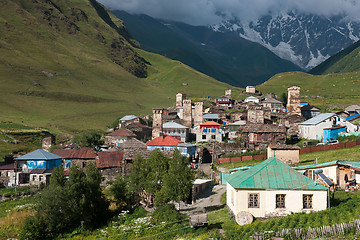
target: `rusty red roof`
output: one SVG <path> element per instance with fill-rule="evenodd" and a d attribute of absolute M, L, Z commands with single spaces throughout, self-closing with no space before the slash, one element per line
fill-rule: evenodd
<path fill-rule="evenodd" d="M 15 165 L 14 162 L 10 162 L 12 163 L 5 163 L 0 165 L 0 170 L 13 170 L 15 169 Z"/>
<path fill-rule="evenodd" d="M 179 140 L 174 137 L 168 135 L 164 135 L 149 141 L 145 144 L 148 146 L 177 146 L 179 142 L 180 143 L 184 143 L 183 142 Z"/>
<path fill-rule="evenodd" d="M 99 168 L 120 167 L 121 167 L 121 163 L 123 159 L 124 153 L 125 152 L 99 152 L 98 154 L 98 158 L 96 161 L 96 167 Z"/>
<path fill-rule="evenodd" d="M 95 159 L 96 157 L 96 152 L 93 150 L 89 148 L 83 148 L 79 149 L 55 149 L 54 148 L 53 153 L 62 157 L 62 158 L 69 159 Z"/>
<path fill-rule="evenodd" d="M 111 133 L 104 135 L 107 136 L 116 136 L 131 137 L 136 137 L 136 135 L 131 131 L 127 129 L 123 128 L 119 129 Z"/>
<path fill-rule="evenodd" d="M 46 169 L 32 169 L 30 172 L 30 174 L 42 174 L 46 172 Z"/>

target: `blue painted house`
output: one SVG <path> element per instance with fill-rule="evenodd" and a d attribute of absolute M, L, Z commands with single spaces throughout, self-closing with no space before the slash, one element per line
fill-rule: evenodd
<path fill-rule="evenodd" d="M 328 142 L 333 139 L 336 139 L 338 137 L 339 133 L 345 133 L 346 131 L 346 127 L 344 126 L 337 126 L 335 127 L 323 129 L 323 142 Z"/>
<path fill-rule="evenodd" d="M 17 162 L 17 169 L 21 171 L 17 173 L 16 178 L 16 185 L 25 184 L 36 184 L 34 185 L 42 184 L 46 184 L 49 182 L 49 178 L 51 174 L 51 170 L 54 168 L 62 165 L 62 157 L 52 153 L 45 151 L 41 149 L 38 149 L 34 151 L 24 155 L 15 159 Z"/>

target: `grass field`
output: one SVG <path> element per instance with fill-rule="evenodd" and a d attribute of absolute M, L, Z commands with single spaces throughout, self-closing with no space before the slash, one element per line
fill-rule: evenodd
<path fill-rule="evenodd" d="M 281 73 L 274 76 L 264 83 L 256 87 L 265 94 L 271 92 L 280 96 L 284 93 L 287 93 L 287 87 L 294 85 L 301 86 L 301 101 L 307 101 L 311 104 L 321 109 L 325 112 L 329 111 L 342 110 L 346 107 L 352 104 L 360 104 L 360 97 L 358 93 L 360 90 L 360 72 L 341 73 L 322 75 L 313 75 L 301 72 L 290 72 L 286 73 Z"/>
<path fill-rule="evenodd" d="M 335 150 L 318 152 L 305 154 L 300 154 L 300 161 L 299 165 L 301 165 L 314 164 L 316 161 L 316 157 L 319 163 L 327 162 L 337 160 L 339 160 L 360 161 L 360 146 L 355 146 L 357 147 L 340 149 Z M 252 166 L 262 162 L 264 160 L 252 160 L 250 161 L 245 161 L 233 163 L 228 163 L 218 164 L 219 166 L 224 167 L 229 169 L 234 168 L 246 166 Z"/>

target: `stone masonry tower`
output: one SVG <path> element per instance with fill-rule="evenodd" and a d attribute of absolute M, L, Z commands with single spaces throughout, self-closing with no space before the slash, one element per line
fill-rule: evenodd
<path fill-rule="evenodd" d="M 290 86 L 292 87 L 288 87 L 288 95 L 287 108 L 287 112 L 291 114 L 301 115 L 300 95 L 300 87 L 298 86 Z"/>
<path fill-rule="evenodd" d="M 194 114 L 194 125 L 197 126 L 195 125 L 200 125 L 203 121 L 203 102 L 195 102 L 194 105 L 195 105 Z"/>
<path fill-rule="evenodd" d="M 183 106 L 183 94 L 181 93 L 177 93 L 176 96 L 176 108 L 179 108 Z"/>
<path fill-rule="evenodd" d="M 231 89 L 226 89 L 225 92 L 225 96 L 229 98 L 231 98 Z"/>
<path fill-rule="evenodd" d="M 152 139 L 156 138 L 161 136 L 162 130 L 162 125 L 163 119 L 162 121 L 163 108 L 153 108 L 153 120 L 152 135 Z"/>
<path fill-rule="evenodd" d="M 183 117 L 184 125 L 190 128 L 192 127 L 192 101 L 188 99 L 184 100 L 183 101 Z"/>

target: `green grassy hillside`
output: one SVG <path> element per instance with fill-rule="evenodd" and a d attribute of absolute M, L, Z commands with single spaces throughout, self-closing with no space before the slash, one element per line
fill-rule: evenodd
<path fill-rule="evenodd" d="M 309 103 L 321 108 L 324 111 L 342 110 L 347 106 L 351 104 L 360 104 L 360 98 L 359 94 L 360 88 L 360 72 L 345 73 L 321 75 L 313 75 L 300 72 L 288 72 L 278 74 L 269 79 L 268 81 L 258 86 L 257 88 L 264 93 L 272 92 L 280 96 L 284 93 L 287 93 L 287 88 L 293 85 L 297 85 L 301 87 L 301 100 L 308 101 Z"/>
<path fill-rule="evenodd" d="M 30 126 L 47 128 L 56 133 L 73 133 L 87 129 L 104 129 L 117 118 L 130 113 L 137 115 L 150 112 L 152 107 L 166 107 L 174 104 L 176 92 L 185 92 L 189 97 L 216 96 L 221 95 L 228 86 L 194 70 L 179 62 L 170 60 L 161 56 L 134 49 L 136 43 L 127 32 L 122 22 L 94 1 L 78 0 L 64 1 L 56 0 L 48 1 L 38 0 L 30 1 L 18 0 L 14 1 L 2 0 L 0 6 L 0 121 L 9 121 L 26 124 Z"/>
<path fill-rule="evenodd" d="M 316 67 L 312 69 L 309 73 L 314 74 L 321 75 L 319 74 L 338 73 L 342 73 L 358 71 L 360 70 L 360 40 L 352 45 L 336 54 L 325 61 Z"/>

